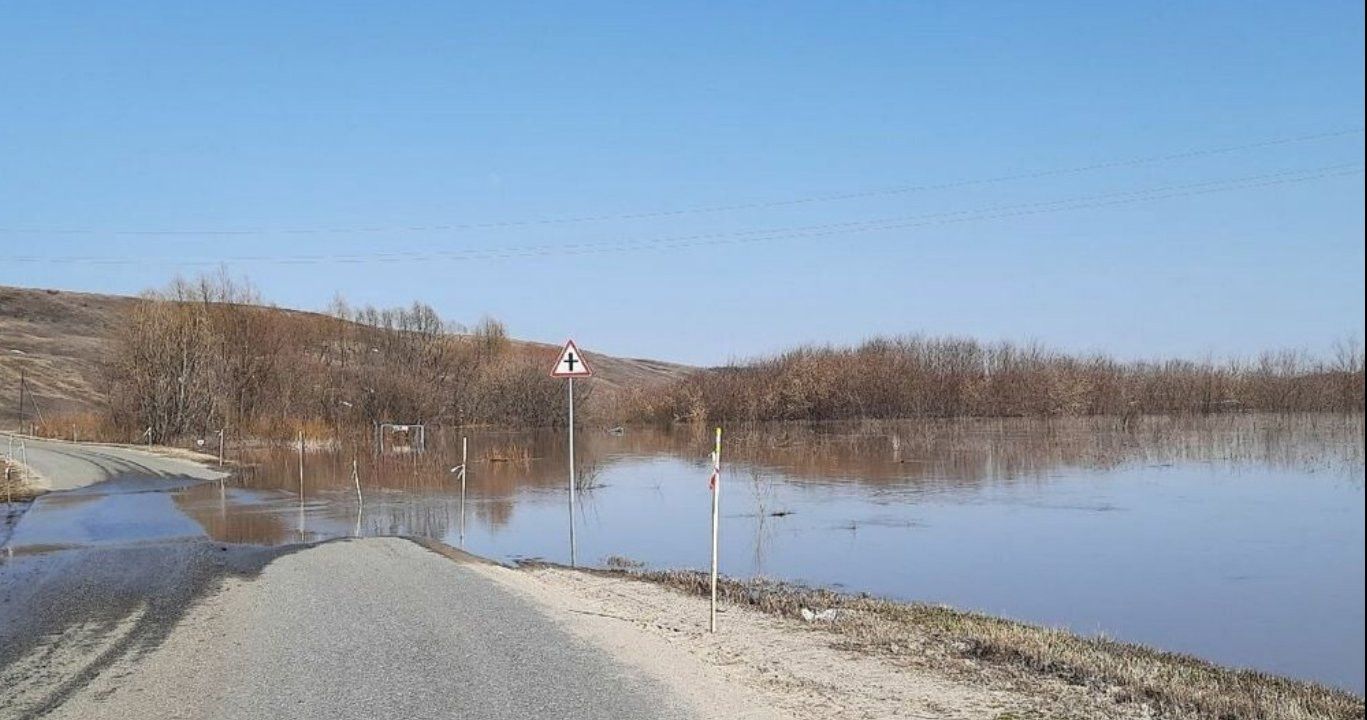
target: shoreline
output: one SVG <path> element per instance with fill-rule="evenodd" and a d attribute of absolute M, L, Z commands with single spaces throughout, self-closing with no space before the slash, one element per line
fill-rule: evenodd
<path fill-rule="evenodd" d="M 311 587 L 312 558 L 326 556 L 342 567 L 399 541 L 458 565 L 518 596 L 569 634 L 602 651 L 632 673 L 660 686 L 694 710 L 690 717 L 806 720 L 881 717 L 1021 719 L 1054 717 L 1078 720 L 1163 718 L 1211 720 L 1227 718 L 1362 718 L 1364 700 L 1348 692 L 1254 672 L 1227 669 L 1186 656 L 946 608 L 895 602 L 782 584 L 720 580 L 719 632 L 707 633 L 706 575 L 698 572 L 568 568 L 543 562 L 509 566 L 426 538 L 339 538 L 274 548 L 248 545 L 202 544 L 213 553 L 259 557 L 240 577 L 230 572 L 179 601 L 161 638 L 144 647 L 155 655 L 202 634 L 217 604 L 256 585 L 258 576 Z M 396 582 L 427 575 L 433 568 L 415 555 L 388 564 Z M 149 684 L 158 674 L 130 655 L 114 675 Z M 90 687 L 79 690 L 73 710 L 98 695 L 107 680 L 92 678 Z M 262 602 L 283 602 L 261 586 Z M 172 550 L 183 545 L 171 542 L 151 547 Z M 75 646 L 74 663 L 87 662 Z"/>
<path fill-rule="evenodd" d="M 660 621 L 616 599 L 624 596 L 647 597 L 646 606 L 668 607 L 676 625 L 665 634 L 694 638 L 693 644 L 705 648 L 732 635 L 737 617 L 746 632 L 757 624 L 769 630 L 768 641 L 786 652 L 769 651 L 766 642 L 743 642 L 750 655 L 744 662 L 790 678 L 789 685 L 812 686 L 852 707 L 874 703 L 861 686 L 841 686 L 836 666 L 812 667 L 803 663 L 803 653 L 828 653 L 827 662 L 856 665 L 883 679 L 880 694 L 895 701 L 866 708 L 876 716 L 894 713 L 928 682 L 988 692 L 1003 709 L 986 717 L 1032 717 L 1031 713 L 1081 718 L 1157 717 L 1203 720 L 1222 718 L 1362 718 L 1364 698 L 1346 690 L 1251 670 L 1228 668 L 1191 656 L 940 606 L 899 602 L 775 582 L 745 582 L 719 577 L 720 632 L 710 638 L 705 631 L 707 574 L 697 571 L 656 571 L 575 568 L 533 561 L 510 570 L 534 582 L 520 584 L 535 596 L 593 597 L 599 605 L 592 612 L 632 623 L 649 633 Z M 805 638 L 797 651 L 772 637 L 773 633 Z M 795 717 L 844 717 L 827 709 L 821 713 Z M 509 567 L 485 562 L 495 576 Z M 818 678 L 831 672 L 830 683 Z"/>

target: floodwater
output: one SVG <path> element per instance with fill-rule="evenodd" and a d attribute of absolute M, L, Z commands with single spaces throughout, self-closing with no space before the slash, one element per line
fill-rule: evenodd
<path fill-rule="evenodd" d="M 721 571 L 737 578 L 760 576 L 902 599 L 938 603 L 1140 643 L 1362 692 L 1364 668 L 1364 448 L 1362 415 L 1226 416 L 1219 417 L 1082 420 L 977 420 L 729 427 L 723 447 Z M 573 513 L 574 543 L 571 549 L 566 438 L 563 434 L 470 432 L 465 496 L 459 483 L 461 432 L 434 433 L 427 453 L 395 452 L 374 459 L 370 447 L 307 452 L 301 496 L 297 452 L 285 447 L 250 454 L 239 479 L 183 489 L 171 496 L 179 512 L 216 540 L 273 545 L 343 536 L 412 535 L 431 537 L 482 555 L 507 560 L 534 558 L 599 566 L 624 559 L 655 568 L 707 567 L 709 552 L 711 430 L 703 428 L 662 431 L 629 428 L 623 435 L 586 427 L 577 434 L 576 456 L 581 483 Z"/>

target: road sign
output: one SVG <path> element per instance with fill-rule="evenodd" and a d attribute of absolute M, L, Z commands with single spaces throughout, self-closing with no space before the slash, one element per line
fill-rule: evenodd
<path fill-rule="evenodd" d="M 593 373 L 572 340 L 568 340 L 550 374 L 553 377 L 567 379 L 568 420 L 567 426 L 568 434 L 569 482 L 568 486 L 569 516 L 570 565 L 575 568 L 576 558 L 574 516 L 576 481 L 574 446 L 574 378 L 590 378 Z"/>
<path fill-rule="evenodd" d="M 570 340 L 563 349 L 556 364 L 551 372 L 551 377 L 568 378 L 584 378 L 591 377 L 592 372 L 582 355 L 575 346 L 574 342 Z"/>

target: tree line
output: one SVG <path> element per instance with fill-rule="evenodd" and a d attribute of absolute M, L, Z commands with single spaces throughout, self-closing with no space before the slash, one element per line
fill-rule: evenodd
<path fill-rule="evenodd" d="M 807 346 L 751 362 L 701 371 L 663 387 L 637 389 L 623 400 L 627 412 L 640 419 L 662 422 L 701 421 L 839 420 L 856 418 L 1063 416 L 1212 413 L 1242 411 L 1362 411 L 1364 406 L 1363 351 L 1354 343 L 1341 343 L 1327 360 L 1296 351 L 1269 352 L 1251 361 L 1119 361 L 1103 355 L 1075 356 L 1034 345 L 983 343 L 972 339 L 911 336 L 873 339 L 853 347 Z"/>
<path fill-rule="evenodd" d="M 104 373 L 104 433 L 124 437 L 150 430 L 154 441 L 164 442 L 227 428 L 248 436 L 287 437 L 305 424 L 357 429 L 378 422 L 555 426 L 565 423 L 560 384 L 547 375 L 551 359 L 510 340 L 502 323 L 487 318 L 469 329 L 446 321 L 422 302 L 399 308 L 351 307 L 343 297 L 337 296 L 324 314 L 266 308 L 252 285 L 221 274 L 190 280 L 178 279 L 163 289 L 144 293 L 122 322 Z"/>
<path fill-rule="evenodd" d="M 502 323 L 487 318 L 468 328 L 447 321 L 425 303 L 393 308 L 353 307 L 339 294 L 322 314 L 266 307 L 251 284 L 219 273 L 145 292 L 122 319 L 104 370 L 102 413 L 80 431 L 84 438 L 129 439 L 149 431 L 157 443 L 229 429 L 241 436 L 285 438 L 306 427 L 335 434 L 386 422 L 557 428 L 566 422 L 562 383 L 547 376 L 553 354 L 510 340 Z M 1033 344 L 985 343 L 966 338 L 908 336 L 873 339 L 856 346 L 805 346 L 755 361 L 696 371 L 670 383 L 625 388 L 594 398 L 591 383 L 583 384 L 586 418 L 658 422 L 815 421 L 869 418 L 1063 416 L 1323 411 L 1362 412 L 1364 405 L 1363 351 L 1355 344 L 1340 344 L 1327 359 L 1292 351 L 1266 353 L 1251 361 L 1120 361 L 1104 355 L 1071 355 Z"/>

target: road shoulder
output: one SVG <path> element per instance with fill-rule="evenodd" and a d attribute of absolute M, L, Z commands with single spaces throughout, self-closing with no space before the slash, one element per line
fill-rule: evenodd
<path fill-rule="evenodd" d="M 483 575 L 530 598 L 572 632 L 669 685 L 715 718 L 791 718 L 795 720 L 821 720 L 851 718 L 945 718 L 1075 717 L 1082 718 L 1143 716 L 1140 707 L 1124 712 L 1062 682 L 1042 681 L 1027 689 L 984 677 L 972 668 L 936 668 L 841 648 L 838 636 L 824 631 L 820 624 L 805 623 L 730 604 L 723 605 L 717 634 L 707 632 L 708 601 L 648 582 L 551 566 L 516 569 L 482 564 L 474 567 Z"/>

